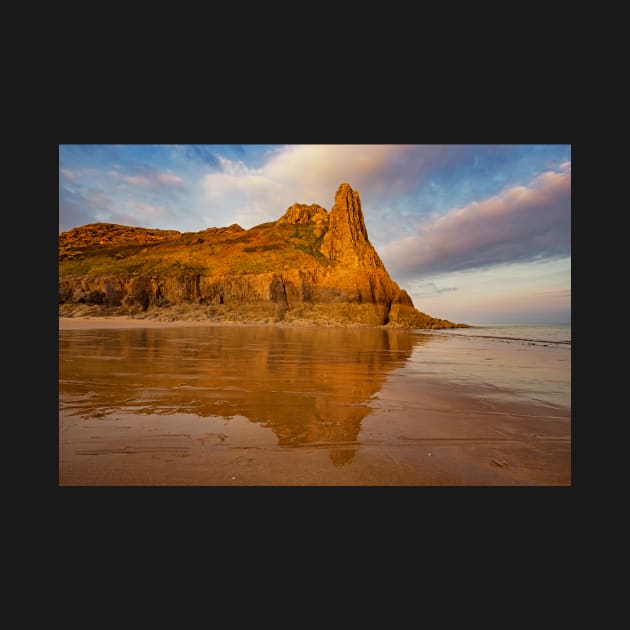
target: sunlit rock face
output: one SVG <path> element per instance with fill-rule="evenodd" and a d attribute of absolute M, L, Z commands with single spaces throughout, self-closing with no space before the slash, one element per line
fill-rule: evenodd
<path fill-rule="evenodd" d="M 161 319 L 227 320 L 249 322 L 287 322 L 344 325 L 351 324 L 419 328 L 449 328 L 457 325 L 445 320 L 433 318 L 416 310 L 409 295 L 392 280 L 378 254 L 369 240 L 359 195 L 347 182 L 338 187 L 331 212 L 318 205 L 292 204 L 278 220 L 246 230 L 235 224 L 225 228 L 209 228 L 196 234 L 94 223 L 59 235 L 59 312 L 66 316 L 107 313 Z"/>

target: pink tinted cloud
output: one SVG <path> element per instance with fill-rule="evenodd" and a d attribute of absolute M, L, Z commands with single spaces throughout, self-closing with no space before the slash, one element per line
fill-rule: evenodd
<path fill-rule="evenodd" d="M 166 209 L 162 207 L 147 203 L 135 200 L 128 200 L 128 206 L 139 212 L 141 217 L 145 218 L 151 216 L 163 217 L 168 214 Z"/>
<path fill-rule="evenodd" d="M 159 183 L 170 186 L 181 187 L 183 186 L 183 179 L 176 175 L 171 172 L 161 172 L 156 175 L 155 178 Z"/>
<path fill-rule="evenodd" d="M 122 178 L 126 181 L 133 184 L 142 186 L 147 187 L 151 186 L 151 180 L 147 177 L 142 175 L 136 176 L 127 176 L 123 175 Z"/>
<path fill-rule="evenodd" d="M 416 228 L 416 233 L 382 247 L 381 256 L 392 273 L 407 276 L 482 267 L 507 262 L 570 254 L 571 236 L 570 231 L 571 205 L 570 194 L 571 184 L 570 165 L 564 163 L 560 172 L 548 171 L 538 176 L 527 186 L 517 185 L 507 188 L 499 194 L 452 210 Z"/>
<path fill-rule="evenodd" d="M 154 188 L 160 186 L 183 188 L 184 184 L 182 178 L 169 171 L 153 173 L 147 173 L 136 175 L 125 175 L 116 170 L 110 170 L 109 175 L 123 180 L 131 184 L 148 188 Z"/>

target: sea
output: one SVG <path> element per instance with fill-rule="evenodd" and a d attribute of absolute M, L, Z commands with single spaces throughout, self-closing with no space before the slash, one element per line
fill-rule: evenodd
<path fill-rule="evenodd" d="M 556 324 L 499 324 L 479 325 L 458 329 L 449 329 L 437 332 L 467 336 L 483 337 L 500 341 L 513 342 L 523 342 L 535 344 L 571 344 L 571 323 Z"/>

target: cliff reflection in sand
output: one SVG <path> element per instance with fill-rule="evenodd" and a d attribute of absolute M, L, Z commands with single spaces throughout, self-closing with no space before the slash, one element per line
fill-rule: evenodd
<path fill-rule="evenodd" d="M 272 429 L 281 447 L 321 444 L 330 447 L 330 459 L 339 466 L 352 460 L 362 419 L 370 413 L 369 399 L 380 389 L 388 372 L 405 364 L 415 345 L 429 339 L 409 332 L 376 328 L 299 328 L 223 326 L 219 327 L 62 331 L 59 336 L 60 410 L 85 418 L 114 417 L 117 413 L 160 414 L 183 413 L 230 418 L 239 415 Z"/>

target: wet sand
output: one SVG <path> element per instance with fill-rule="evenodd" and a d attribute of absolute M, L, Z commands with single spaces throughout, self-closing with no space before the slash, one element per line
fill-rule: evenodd
<path fill-rule="evenodd" d="M 459 355 L 461 340 L 379 329 L 297 328 L 270 326 L 212 325 L 196 322 L 150 322 L 120 318 L 70 318 L 60 323 L 59 485 L 570 485 L 570 408 L 485 382 L 463 382 L 435 370 L 436 360 Z M 467 359 L 474 366 L 478 345 L 466 345 Z M 541 366 L 553 365 L 556 354 L 541 355 Z"/>
<path fill-rule="evenodd" d="M 95 316 L 87 316 L 85 317 L 59 317 L 59 330 L 94 330 L 98 329 L 159 328 L 208 327 L 208 322 L 191 320 L 167 321 L 144 319 L 136 319 L 124 316 L 101 317 Z M 212 326 L 265 326 L 265 324 L 253 324 L 234 322 L 227 322 L 219 321 L 212 323 Z M 270 327 L 275 324 L 269 324 Z"/>

